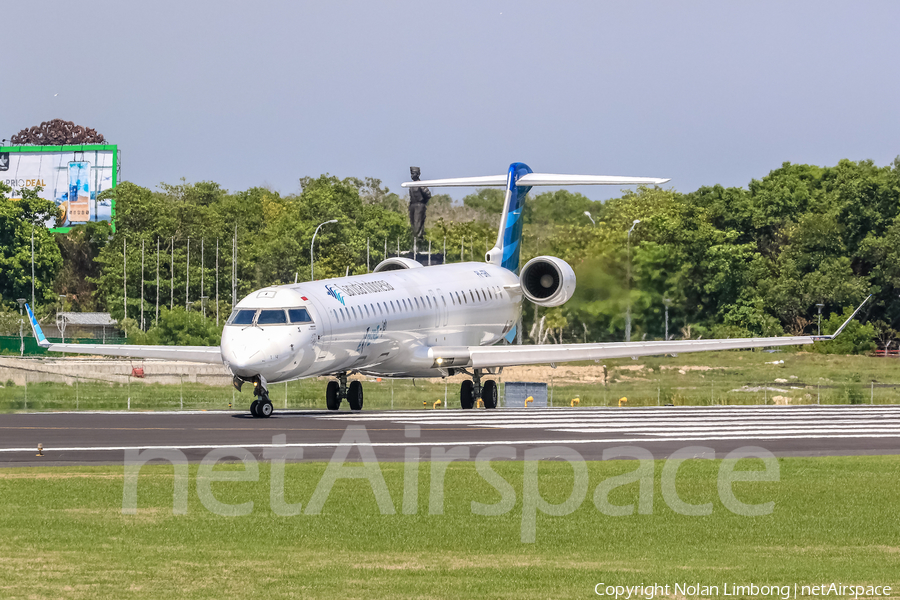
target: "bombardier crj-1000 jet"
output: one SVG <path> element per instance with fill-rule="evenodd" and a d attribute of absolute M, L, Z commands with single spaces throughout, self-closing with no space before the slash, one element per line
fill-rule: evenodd
<path fill-rule="evenodd" d="M 382 377 L 444 377 L 460 373 L 470 376 L 460 386 L 461 408 L 472 409 L 479 398 L 487 409 L 497 407 L 497 384 L 491 377 L 507 366 L 592 360 L 619 357 L 807 344 L 834 336 L 785 337 L 574 344 L 513 345 L 524 299 L 544 307 L 558 307 L 571 298 L 576 286 L 575 272 L 565 261 L 553 256 L 536 256 L 519 269 L 523 205 L 532 186 L 603 185 L 658 185 L 668 179 L 547 174 L 535 173 L 525 164 L 513 163 L 504 175 L 407 182 L 402 186 L 440 186 L 505 187 L 506 195 L 496 245 L 485 255 L 485 262 L 466 262 L 425 267 L 414 260 L 399 257 L 386 259 L 369 274 L 268 287 L 251 293 L 237 304 L 226 323 L 219 347 L 58 344 L 47 342 L 29 306 L 28 315 L 39 344 L 51 351 L 225 364 L 238 390 L 249 382 L 256 397 L 249 408 L 255 417 L 269 417 L 273 411 L 267 388 L 273 383 L 324 375 L 334 376 L 325 389 L 327 409 L 337 410 L 345 399 L 353 411 L 363 409 L 363 383 L 347 379 L 353 373 Z"/>

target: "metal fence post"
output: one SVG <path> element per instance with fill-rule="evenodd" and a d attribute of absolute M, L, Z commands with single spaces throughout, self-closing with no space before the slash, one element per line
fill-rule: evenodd
<path fill-rule="evenodd" d="M 551 370 L 550 379 L 550 391 L 549 406 L 552 407 L 553 405 L 553 393 L 554 389 L 553 378 L 553 373 Z M 551 367 L 555 369 L 555 365 Z"/>
<path fill-rule="evenodd" d="M 76 401 L 76 410 L 80 409 L 79 408 L 79 379 L 77 375 L 75 378 Z"/>
<path fill-rule="evenodd" d="M 180 377 L 180 402 L 181 410 L 185 409 L 184 408 L 183 403 L 183 374 L 181 374 Z"/>
<path fill-rule="evenodd" d="M 874 381 L 872 381 L 871 384 L 870 400 L 870 404 L 874 404 Z"/>

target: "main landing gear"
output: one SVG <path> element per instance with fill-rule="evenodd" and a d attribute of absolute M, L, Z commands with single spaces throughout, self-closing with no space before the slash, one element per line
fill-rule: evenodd
<path fill-rule="evenodd" d="M 492 380 L 481 381 L 482 369 L 473 369 L 472 381 L 466 380 L 462 382 L 460 390 L 460 401 L 463 409 L 473 409 L 478 399 L 481 399 L 485 408 L 492 409 L 497 407 L 498 399 L 498 390 L 496 382 Z"/>
<path fill-rule="evenodd" d="M 337 374 L 338 379 L 329 381 L 326 388 L 326 406 L 328 410 L 334 411 L 338 410 L 343 399 L 347 400 L 351 410 L 356 411 L 362 410 L 363 406 L 363 389 L 360 381 L 353 381 L 347 384 L 347 372 L 342 372 Z"/>

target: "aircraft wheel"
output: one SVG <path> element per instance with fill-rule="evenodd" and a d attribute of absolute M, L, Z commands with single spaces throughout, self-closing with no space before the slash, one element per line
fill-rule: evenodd
<path fill-rule="evenodd" d="M 363 406 L 363 392 L 362 383 L 358 381 L 352 381 L 348 388 L 348 395 L 347 397 L 351 410 L 356 411 L 362 410 Z"/>
<path fill-rule="evenodd" d="M 270 401 L 266 400 L 265 401 L 259 402 L 257 406 L 257 416 L 261 417 L 266 418 L 270 417 L 274 410 L 273 405 Z"/>
<path fill-rule="evenodd" d="M 484 381 L 482 388 L 482 398 L 485 408 L 490 409 L 496 408 L 498 403 L 498 387 L 495 381 L 491 380 Z"/>
<path fill-rule="evenodd" d="M 474 388 L 473 382 L 469 380 L 464 380 L 461 385 L 460 390 L 460 397 L 461 407 L 464 409 L 473 409 L 475 401 L 473 392 Z"/>
<path fill-rule="evenodd" d="M 341 401 L 339 394 L 339 383 L 334 380 L 328 382 L 326 389 L 326 406 L 328 410 L 335 411 L 339 409 Z"/>
<path fill-rule="evenodd" d="M 257 417 L 259 416 L 257 411 L 258 409 L 259 401 L 255 400 L 251 403 L 250 408 L 250 412 L 253 417 Z"/>

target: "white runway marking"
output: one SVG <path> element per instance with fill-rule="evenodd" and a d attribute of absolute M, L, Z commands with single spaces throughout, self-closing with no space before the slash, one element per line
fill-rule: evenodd
<path fill-rule="evenodd" d="M 499 446 L 534 445 L 548 445 L 617 444 L 615 445 L 669 441 L 717 441 L 751 439 L 749 440 L 805 439 L 828 437 L 820 435 L 766 435 L 761 436 L 740 434 L 690 437 L 679 437 L 670 439 L 650 438 L 566 439 L 458 441 L 420 442 L 409 441 L 399 442 L 375 442 L 365 445 L 375 448 L 410 447 Z M 98 447 L 43 447 L 44 452 L 118 451 L 155 449 L 204 450 L 223 448 L 233 449 L 298 448 L 320 448 L 353 447 L 359 445 L 336 442 L 316 442 L 312 443 L 289 443 L 284 445 L 262 444 L 165 445 L 110 446 Z M 897 434 L 855 434 L 838 436 L 842 438 L 895 438 Z M 35 446 L 25 448 L 0 448 L 0 453 L 35 452 Z"/>
<path fill-rule="evenodd" d="M 370 424 L 390 422 L 400 424 L 438 427 L 463 425 L 478 428 L 513 430 L 540 430 L 564 433 L 606 435 L 621 433 L 641 436 L 640 440 L 765 439 L 841 438 L 872 437 L 900 437 L 900 406 L 836 406 L 758 407 L 656 407 L 623 409 L 591 408 L 527 409 L 487 411 L 483 410 L 465 411 L 430 410 L 372 414 L 326 415 L 319 418 L 334 420 L 348 420 Z"/>

